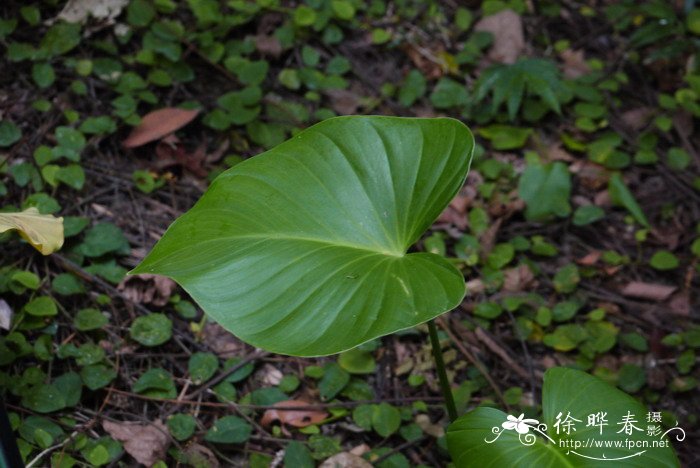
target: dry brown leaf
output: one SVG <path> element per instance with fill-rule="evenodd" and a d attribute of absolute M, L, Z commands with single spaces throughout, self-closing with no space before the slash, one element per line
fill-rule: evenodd
<path fill-rule="evenodd" d="M 466 287 L 467 295 L 475 295 L 482 294 L 485 290 L 485 285 L 482 279 L 476 278 L 471 280 L 466 283 Z"/>
<path fill-rule="evenodd" d="M 150 467 L 158 461 L 164 459 L 166 455 L 166 451 L 170 443 L 167 427 L 159 420 L 151 424 L 141 424 L 133 422 L 120 422 L 104 421 L 102 425 L 104 430 L 114 439 L 123 443 L 124 449 L 131 456 L 139 463 Z"/>
<path fill-rule="evenodd" d="M 655 111 L 652 107 L 640 107 L 628 110 L 621 114 L 620 118 L 625 126 L 632 131 L 638 131 L 646 127 L 654 115 Z"/>
<path fill-rule="evenodd" d="M 275 36 L 269 35 L 256 35 L 255 38 L 255 42 L 256 48 L 261 54 L 265 56 L 269 56 L 275 58 L 279 57 L 283 50 L 281 45 L 279 41 Z"/>
<path fill-rule="evenodd" d="M 264 385 L 275 386 L 279 385 L 283 377 L 283 373 L 277 368 L 270 364 L 265 364 L 258 374 L 260 375 L 260 379 Z"/>
<path fill-rule="evenodd" d="M 530 268 L 525 264 L 518 265 L 519 266 L 505 270 L 504 273 L 503 291 L 512 292 L 518 292 L 525 291 L 531 285 L 535 278 L 534 274 Z"/>
<path fill-rule="evenodd" d="M 322 463 L 319 468 L 372 468 L 372 464 L 359 456 L 348 452 L 341 452 L 329 458 Z"/>
<path fill-rule="evenodd" d="M 636 281 L 633 281 L 622 287 L 621 294 L 627 297 L 631 297 L 656 301 L 663 301 L 669 298 L 677 288 L 673 286 Z"/>
<path fill-rule="evenodd" d="M 669 302 L 668 305 L 672 313 L 683 316 L 689 316 L 691 311 L 690 299 L 690 295 L 688 291 L 680 291 L 673 296 Z"/>
<path fill-rule="evenodd" d="M 445 433 L 443 426 L 440 424 L 436 424 L 431 422 L 430 417 L 426 414 L 420 414 L 415 417 L 415 421 L 418 426 L 427 434 L 436 438 L 442 437 Z"/>
<path fill-rule="evenodd" d="M 363 443 L 354 447 L 350 450 L 350 453 L 355 455 L 360 456 L 370 451 L 371 451 L 371 447 L 368 445 Z"/>
<path fill-rule="evenodd" d="M 0 300 L 0 329 L 10 330 L 13 316 L 13 312 L 11 308 L 7 302 L 1 299 Z"/>
<path fill-rule="evenodd" d="M 583 50 L 576 50 L 566 49 L 560 53 L 560 56 L 564 62 L 563 69 L 565 77 L 570 79 L 574 79 L 591 72 L 590 68 L 585 60 L 585 58 Z"/>
<path fill-rule="evenodd" d="M 198 114 L 200 110 L 194 109 L 164 108 L 149 113 L 142 118 L 140 124 L 135 127 L 127 138 L 122 144 L 127 148 L 134 148 L 162 138 L 176 131 L 191 122 Z"/>
<path fill-rule="evenodd" d="M 427 46 L 423 46 L 413 43 L 407 43 L 402 47 L 411 60 L 416 68 L 420 70 L 427 80 L 439 79 L 445 73 L 446 69 L 443 58 L 445 53 L 443 46 L 437 43 Z"/>
<path fill-rule="evenodd" d="M 525 44 L 522 21 L 520 16 L 512 10 L 507 9 L 495 14 L 483 18 L 474 27 L 475 31 L 482 31 L 491 33 L 494 37 L 493 43 L 487 54 L 488 58 L 495 62 L 510 64 L 514 63 L 524 49 Z"/>
<path fill-rule="evenodd" d="M 601 251 L 594 250 L 582 257 L 578 259 L 576 259 L 576 263 L 583 266 L 592 266 L 596 264 L 602 255 Z"/>
<path fill-rule="evenodd" d="M 289 425 L 300 428 L 306 427 L 310 425 L 319 423 L 327 417 L 328 413 L 318 410 L 299 409 L 301 410 L 271 408 L 265 411 L 261 420 L 262 426 L 269 426 L 278 420 L 282 425 Z M 306 407 L 313 404 L 302 400 L 288 400 L 277 403 L 273 406 L 283 408 Z"/>
<path fill-rule="evenodd" d="M 211 350 L 221 358 L 229 358 L 239 356 L 242 352 L 245 346 L 243 342 L 239 340 L 233 335 L 222 327 L 214 322 L 208 321 L 203 328 L 202 333 L 203 340 Z"/>
<path fill-rule="evenodd" d="M 355 114 L 360 106 L 360 97 L 355 93 L 349 90 L 337 89 L 330 89 L 324 92 L 329 96 L 333 110 L 340 115 L 350 115 Z"/>
<path fill-rule="evenodd" d="M 166 277 L 158 275 L 142 274 L 127 276 L 118 284 L 117 289 L 128 299 L 133 302 L 141 304 L 153 304 L 154 306 L 161 307 L 167 304 L 176 287 L 176 283 L 172 280 Z"/>
<path fill-rule="evenodd" d="M 220 464 L 215 454 L 207 447 L 196 443 L 193 443 L 186 446 L 184 450 L 185 460 L 188 466 L 198 467 L 203 466 L 211 468 L 219 468 Z"/>

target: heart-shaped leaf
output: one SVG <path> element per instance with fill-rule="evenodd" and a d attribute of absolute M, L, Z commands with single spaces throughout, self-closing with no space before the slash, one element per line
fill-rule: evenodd
<path fill-rule="evenodd" d="M 663 429 L 656 414 L 650 412 L 637 400 L 597 378 L 577 370 L 565 368 L 552 368 L 545 372 L 543 394 L 543 423 L 530 419 L 508 415 L 494 408 L 480 407 L 459 418 L 448 429 L 446 442 L 456 467 L 489 466 L 505 466 L 516 468 L 537 466 L 568 467 L 592 467 L 617 466 L 648 468 L 679 466 L 679 462 L 669 443 L 669 438 L 681 441 L 686 435 L 681 428 Z"/>
<path fill-rule="evenodd" d="M 171 226 L 153 250 L 132 273 L 153 273 L 169 276 L 182 285 L 209 315 L 244 341 L 273 352 L 304 356 L 326 355 L 350 349 L 368 340 L 422 323 L 458 306 L 466 291 L 461 273 L 443 258 L 429 253 L 406 253 L 432 223 L 463 184 L 471 161 L 474 140 L 466 126 L 453 119 L 418 119 L 356 116 L 333 118 L 313 126 L 271 150 L 235 166 L 218 177 L 198 203 Z"/>

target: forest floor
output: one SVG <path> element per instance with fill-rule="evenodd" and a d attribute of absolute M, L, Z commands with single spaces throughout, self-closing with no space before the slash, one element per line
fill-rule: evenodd
<path fill-rule="evenodd" d="M 71 1 L 72 10 L 55 0 L 0 2 L 0 211 L 29 209 L 64 217 L 66 242 L 58 252 L 44 257 L 13 233 L 0 234 L 0 388 L 25 461 L 36 466 L 267 466 L 314 467 L 333 456 L 343 466 L 448 466 L 444 432 L 447 422 L 424 325 L 376 340 L 341 356 L 306 359 L 270 354 L 243 343 L 208 319 L 182 289 L 165 277 L 126 277 L 176 218 L 192 207 L 218 173 L 289 138 L 298 130 L 335 115 L 364 114 L 458 118 L 470 127 L 478 140 L 473 164 L 465 186 L 417 246 L 453 259 L 466 276 L 468 294 L 459 308 L 437 320 L 459 413 L 483 404 L 536 418 L 540 410 L 543 371 L 554 366 L 573 366 L 621 388 L 685 429 L 688 438 L 674 446 L 686 467 L 700 463 L 700 372 L 696 351 L 700 344 L 700 138 L 695 126 L 700 116 L 700 12 L 682 1 L 550 1 L 270 0 L 199 1 L 147 0 Z M 140 118 L 162 107 L 169 110 L 145 125 Z M 280 410 L 286 404 L 305 405 L 306 412 Z M 128 136 L 140 124 L 141 142 Z"/>

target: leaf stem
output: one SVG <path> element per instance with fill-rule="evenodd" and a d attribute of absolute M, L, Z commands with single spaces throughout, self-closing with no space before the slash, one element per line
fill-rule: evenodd
<path fill-rule="evenodd" d="M 458 416 L 452 392 L 446 371 L 436 326 L 434 320 L 431 320 L 427 322 L 432 350 L 440 385 L 448 415 L 451 422 L 455 421 Z"/>

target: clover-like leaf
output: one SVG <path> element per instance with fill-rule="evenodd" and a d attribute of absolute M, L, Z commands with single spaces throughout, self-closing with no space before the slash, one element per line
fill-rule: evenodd
<path fill-rule="evenodd" d="M 686 433 L 680 428 L 662 429 L 660 422 L 649 421 L 650 412 L 637 400 L 597 378 L 577 370 L 566 368 L 552 368 L 545 372 L 543 391 L 543 423 L 520 416 L 516 418 L 494 408 L 480 407 L 459 418 L 449 426 L 447 433 L 447 445 L 456 468 L 476 466 L 506 466 L 514 468 L 541 467 L 586 467 L 618 466 L 647 468 L 680 466 L 669 439 L 682 441 Z M 651 434 L 649 425 L 656 428 Z"/>
<path fill-rule="evenodd" d="M 325 355 L 347 350 L 369 340 L 425 322 L 459 305 L 466 291 L 461 273 L 442 257 L 428 253 L 407 253 L 463 184 L 471 161 L 474 140 L 467 127 L 453 119 L 417 119 L 355 116 L 334 118 L 317 124 L 267 152 L 242 163 L 221 174 L 195 206 L 171 226 L 152 251 L 132 273 L 154 273 L 168 276 L 180 283 L 211 317 L 247 343 L 278 353 L 306 356 Z"/>

